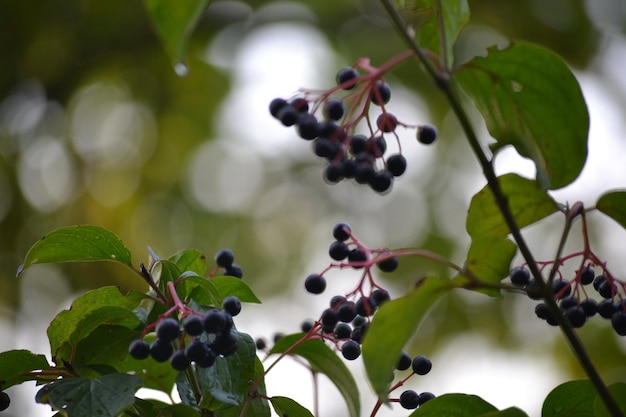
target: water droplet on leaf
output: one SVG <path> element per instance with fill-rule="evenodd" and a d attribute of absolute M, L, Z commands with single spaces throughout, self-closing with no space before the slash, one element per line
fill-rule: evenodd
<path fill-rule="evenodd" d="M 186 64 L 182 62 L 179 62 L 174 65 L 174 70 L 176 74 L 180 77 L 188 76 L 189 70 Z"/>

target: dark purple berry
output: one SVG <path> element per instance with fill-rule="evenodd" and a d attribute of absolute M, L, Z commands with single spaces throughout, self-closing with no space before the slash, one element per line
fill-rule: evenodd
<path fill-rule="evenodd" d="M 289 104 L 296 110 L 301 113 L 307 113 L 309 109 L 309 105 L 307 100 L 305 98 L 299 97 L 301 98 L 296 98 L 292 100 Z"/>
<path fill-rule="evenodd" d="M 358 72 L 354 69 L 350 67 L 347 67 L 340 69 L 336 76 L 336 81 L 338 86 L 345 90 L 350 90 L 354 88 L 358 80 L 357 81 L 358 76 Z"/>
<path fill-rule="evenodd" d="M 288 104 L 286 100 L 282 98 L 274 98 L 270 103 L 269 108 L 270 112 L 273 117 L 278 118 L 278 114 L 281 109 Z"/>
<path fill-rule="evenodd" d="M 237 278 L 242 278 L 243 276 L 243 272 L 242 267 L 238 265 L 233 263 L 233 264 L 225 268 L 224 267 L 224 272 L 223 272 L 225 276 L 231 276 Z"/>
<path fill-rule="evenodd" d="M 597 311 L 600 316 L 606 319 L 610 319 L 615 312 L 616 310 L 614 303 L 610 300 L 606 300 L 606 299 L 597 304 Z"/>
<path fill-rule="evenodd" d="M 312 320 L 306 320 L 302 322 L 300 326 L 301 331 L 305 333 L 309 332 L 313 327 L 314 323 Z"/>
<path fill-rule="evenodd" d="M 587 316 L 586 316 L 585 312 L 582 307 L 579 306 L 575 307 L 571 307 L 564 311 L 564 315 L 569 321 L 573 328 L 579 328 L 583 326 L 586 321 Z"/>
<path fill-rule="evenodd" d="M 387 112 L 388 113 L 383 113 L 379 115 L 376 121 L 377 126 L 381 131 L 386 133 L 393 132 L 396 128 L 398 124 L 398 120 L 396 116 L 392 114 Z"/>
<path fill-rule="evenodd" d="M 305 289 L 310 293 L 315 294 L 319 294 L 323 293 L 326 287 L 326 281 L 324 277 L 318 274 L 310 274 L 305 280 Z"/>
<path fill-rule="evenodd" d="M 520 287 L 525 287 L 529 284 L 530 280 L 530 275 L 529 271 L 525 268 L 521 267 L 516 267 L 511 271 L 510 278 L 513 285 Z"/>
<path fill-rule="evenodd" d="M 357 327 L 353 322 L 354 327 L 350 337 L 351 337 L 351 339 L 360 344 L 365 336 L 369 327 L 369 323 L 365 323 Z"/>
<path fill-rule="evenodd" d="M 206 355 L 201 359 L 197 361 L 196 362 L 197 366 L 201 367 L 202 368 L 208 368 L 212 366 L 215 362 L 216 358 L 216 353 L 207 346 L 206 347 Z"/>
<path fill-rule="evenodd" d="M 217 334 L 224 331 L 228 326 L 228 320 L 230 316 L 221 310 L 213 309 L 206 313 L 203 319 L 204 328 L 207 333 Z"/>
<path fill-rule="evenodd" d="M 392 272 L 396 270 L 399 265 L 399 261 L 398 257 L 393 257 L 388 259 L 387 259 L 377 263 L 377 266 L 381 271 L 386 272 Z"/>
<path fill-rule="evenodd" d="M 385 302 L 390 300 L 390 295 L 388 291 L 383 289 L 376 289 L 376 290 L 372 292 L 371 297 L 372 300 L 376 306 L 380 306 L 385 303 Z"/>
<path fill-rule="evenodd" d="M 187 369 L 191 364 L 190 360 L 186 356 L 184 350 L 178 350 L 172 355 L 171 360 L 171 364 L 174 369 L 178 371 L 183 371 Z"/>
<path fill-rule="evenodd" d="M 276 117 L 280 120 L 283 125 L 287 127 L 295 125 L 298 120 L 299 116 L 299 112 L 294 108 L 290 105 L 284 105 L 278 112 Z"/>
<path fill-rule="evenodd" d="M 224 268 L 228 268 L 233 264 L 234 260 L 234 254 L 230 249 L 224 248 L 218 251 L 215 256 L 215 261 L 218 266 Z"/>
<path fill-rule="evenodd" d="M 543 303 L 541 303 L 536 305 L 535 309 L 535 313 L 537 317 L 543 320 L 547 320 L 550 318 L 552 318 L 552 314 L 547 304 Z"/>
<path fill-rule="evenodd" d="M 597 289 L 598 292 L 603 298 L 607 299 L 611 299 L 617 290 L 617 288 L 615 284 L 610 282 L 606 280 L 599 285 Z"/>
<path fill-rule="evenodd" d="M 435 127 L 431 125 L 422 125 L 418 127 L 417 134 L 417 139 L 420 143 L 425 144 L 432 144 L 437 138 L 437 131 Z"/>
<path fill-rule="evenodd" d="M 348 360 L 354 360 L 359 357 L 361 353 L 361 349 L 359 343 L 354 340 L 349 340 L 344 342 L 341 348 L 341 351 L 344 358 Z"/>
<path fill-rule="evenodd" d="M 339 261 L 343 260 L 347 258 L 350 252 L 349 248 L 345 242 L 337 240 L 332 243 L 329 248 L 329 254 L 332 259 Z"/>
<path fill-rule="evenodd" d="M 369 139 L 368 140 L 366 145 L 366 149 L 370 154 L 376 158 L 381 157 L 385 152 L 387 148 L 387 143 L 383 136 L 376 136 Z"/>
<path fill-rule="evenodd" d="M 222 302 L 222 307 L 224 311 L 232 316 L 237 316 L 240 312 L 242 307 L 239 298 L 236 296 L 227 296 Z"/>
<path fill-rule="evenodd" d="M 389 190 L 393 183 L 393 175 L 388 171 L 376 172 L 369 182 L 371 188 L 375 191 L 379 193 L 383 193 Z"/>
<path fill-rule="evenodd" d="M 183 324 L 183 328 L 188 335 L 193 336 L 198 336 L 203 333 L 204 329 L 203 321 L 201 317 L 194 315 L 189 315 L 184 319 Z"/>
<path fill-rule="evenodd" d="M 150 346 L 150 355 L 155 361 L 160 362 L 164 362 L 168 360 L 172 355 L 174 351 L 171 342 L 160 339 L 157 338 Z"/>
<path fill-rule="evenodd" d="M 406 409 L 414 409 L 418 407 L 419 403 L 420 397 L 418 393 L 412 390 L 406 390 L 401 393 L 399 400 L 401 406 Z"/>
<path fill-rule="evenodd" d="M 156 328 L 156 332 L 157 338 L 165 341 L 169 342 L 173 341 L 179 337 L 180 333 L 180 326 L 177 320 L 170 318 L 165 318 L 157 324 Z"/>
<path fill-rule="evenodd" d="M 343 173 L 344 173 L 342 164 L 338 163 L 331 163 L 326 166 L 323 176 L 325 180 L 326 180 L 330 183 L 337 183 L 341 181 L 344 177 Z"/>
<path fill-rule="evenodd" d="M 570 295 L 571 293 L 571 287 L 570 282 L 564 279 L 557 279 L 552 282 L 552 290 L 554 294 L 556 299 L 560 299 Z"/>
<path fill-rule="evenodd" d="M 406 352 L 403 351 L 400 357 L 396 366 L 397 371 L 398 370 L 403 371 L 411 367 L 412 363 L 412 359 L 410 355 Z"/>
<path fill-rule="evenodd" d="M 594 279 L 593 284 L 594 289 L 598 290 L 601 284 L 608 282 L 608 280 L 606 276 L 604 275 L 599 275 Z"/>
<path fill-rule="evenodd" d="M 593 269 L 588 266 L 586 266 L 582 271 L 580 277 L 580 282 L 582 285 L 586 285 L 590 284 L 594 281 L 595 273 Z"/>
<path fill-rule="evenodd" d="M 337 313 L 340 321 L 343 322 L 348 323 L 353 321 L 357 314 L 354 301 L 348 301 L 343 304 L 338 308 Z"/>
<path fill-rule="evenodd" d="M 370 98 L 371 102 L 377 105 L 382 105 L 388 103 L 391 95 L 391 91 L 389 85 L 379 79 L 374 85 L 370 93 Z"/>
<path fill-rule="evenodd" d="M 350 140 L 350 150 L 353 155 L 356 155 L 360 153 L 365 152 L 367 145 L 367 139 L 368 138 L 363 135 L 354 135 Z"/>
<path fill-rule="evenodd" d="M 373 315 L 376 309 L 376 304 L 369 298 L 371 297 L 363 296 L 358 299 L 355 305 L 356 311 L 360 316 L 367 317 Z"/>
<path fill-rule="evenodd" d="M 267 342 L 262 338 L 257 338 L 255 341 L 255 345 L 256 349 L 261 350 L 262 350 L 266 349 L 267 345 Z"/>
<path fill-rule="evenodd" d="M 209 354 L 209 348 L 206 343 L 198 339 L 193 339 L 187 346 L 185 350 L 185 354 L 188 359 L 193 362 L 197 363 L 202 361 L 205 357 L 205 356 Z"/>
<path fill-rule="evenodd" d="M 10 398 L 8 394 L 4 392 L 0 392 L 0 411 L 3 411 L 7 409 L 10 405 Z"/>
<path fill-rule="evenodd" d="M 387 166 L 387 169 L 393 176 L 398 177 L 402 175 L 406 171 L 407 163 L 406 159 L 403 155 L 399 154 L 394 154 L 389 157 L 386 162 Z"/>
<path fill-rule="evenodd" d="M 306 140 L 312 140 L 319 136 L 319 124 L 317 120 L 313 115 L 309 114 L 305 114 L 299 118 L 297 123 L 298 127 L 298 133 L 300 137 Z"/>
<path fill-rule="evenodd" d="M 336 121 L 340 120 L 344 116 L 345 108 L 343 102 L 339 99 L 331 98 L 326 101 L 326 104 L 324 110 L 324 114 L 328 119 Z"/>
<path fill-rule="evenodd" d="M 430 360 L 426 357 L 422 355 L 420 355 L 413 358 L 412 365 L 412 369 L 415 374 L 421 375 L 425 375 L 429 373 L 432 368 L 432 364 Z"/>
<path fill-rule="evenodd" d="M 237 348 L 237 341 L 235 335 L 232 333 L 221 333 L 216 336 L 211 345 L 212 350 L 218 355 L 225 356 L 223 357 L 229 356 L 236 352 Z"/>
<path fill-rule="evenodd" d="M 358 265 L 367 261 L 367 254 L 359 248 L 354 248 L 356 249 L 351 250 L 348 256 L 348 261 L 352 263 L 356 263 L 357 265 L 353 267 L 356 269 L 361 268 L 364 266 L 362 265 Z"/>
<path fill-rule="evenodd" d="M 592 299 L 586 299 L 580 302 L 580 306 L 584 311 L 587 317 L 591 317 L 595 315 L 598 307 L 596 301 Z"/>
<path fill-rule="evenodd" d="M 343 339 L 347 339 L 350 338 L 352 330 L 351 326 L 345 323 L 339 323 L 335 326 L 334 331 L 334 337 L 339 340 Z"/>
<path fill-rule="evenodd" d="M 579 300 L 576 297 L 572 296 L 566 296 L 568 297 L 563 297 L 559 303 L 559 305 L 562 310 L 566 310 L 569 308 L 575 307 L 579 304 Z"/>
<path fill-rule="evenodd" d="M 324 326 L 333 327 L 339 322 L 338 313 L 335 311 L 329 308 L 329 309 L 324 310 L 321 316 L 321 322 Z"/>
<path fill-rule="evenodd" d="M 616 311 L 611 317 L 611 322 L 612 326 L 618 335 L 622 336 L 626 336 L 626 312 L 622 311 Z"/>
<path fill-rule="evenodd" d="M 422 405 L 428 401 L 429 401 L 435 398 L 435 396 L 433 393 L 429 392 L 422 392 L 420 395 L 419 405 L 421 406 Z"/>
<path fill-rule="evenodd" d="M 337 295 L 332 297 L 329 303 L 329 307 L 332 309 L 336 310 L 342 305 L 347 302 L 347 300 L 345 296 L 341 295 Z"/>
<path fill-rule="evenodd" d="M 148 343 L 141 339 L 132 341 L 129 347 L 129 354 L 135 359 L 142 360 L 147 358 L 150 354 L 150 347 Z"/>

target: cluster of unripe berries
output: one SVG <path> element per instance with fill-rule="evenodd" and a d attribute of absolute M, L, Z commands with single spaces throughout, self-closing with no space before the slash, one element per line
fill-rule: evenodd
<path fill-rule="evenodd" d="M 309 92 L 290 100 L 279 98 L 272 100 L 269 106 L 270 113 L 285 126 L 296 126 L 299 136 L 305 140 L 312 141 L 314 153 L 328 161 L 323 177 L 330 183 L 337 183 L 344 179 L 353 179 L 360 184 L 367 184 L 374 190 L 381 193 L 388 191 L 392 187 L 394 178 L 400 176 L 405 172 L 407 164 L 405 157 L 399 152 L 386 157 L 387 142 L 383 134 L 395 132 L 397 126 L 414 127 L 400 122 L 396 116 L 386 110 L 385 106 L 391 98 L 391 90 L 379 72 L 371 72 L 361 75 L 355 68 L 345 67 L 338 72 L 336 78 L 337 86 L 317 96 Z M 421 143 L 430 144 L 436 140 L 437 132 L 435 128 L 429 125 L 417 126 L 417 138 Z M 370 103 L 380 107 L 381 112 L 377 118 L 374 129 L 369 117 Z M 367 122 L 370 133 L 366 135 L 355 132 L 357 126 L 364 118 Z M 334 94 L 342 90 L 352 90 L 358 86 L 356 91 L 340 98 Z"/>
<path fill-rule="evenodd" d="M 552 281 L 551 290 L 563 314 L 574 328 L 580 328 L 586 323 L 587 319 L 596 315 L 610 320 L 613 328 L 618 335 L 626 336 L 626 300 L 624 296 L 625 284 L 604 271 L 604 273 L 596 276 L 593 268 L 588 265 L 581 269 L 573 280 L 559 279 Z M 530 297 L 535 299 L 533 290 L 536 284 L 531 278 L 528 269 L 521 267 L 516 267 L 511 271 L 510 278 L 513 285 L 527 289 Z M 539 303 L 535 309 L 536 316 L 554 326 L 559 324 L 546 303 Z M 588 297 L 587 291 L 583 288 L 591 284 L 601 298 L 600 302 Z"/>

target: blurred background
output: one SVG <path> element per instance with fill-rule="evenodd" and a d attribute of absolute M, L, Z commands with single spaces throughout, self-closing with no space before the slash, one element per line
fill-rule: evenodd
<path fill-rule="evenodd" d="M 332 273 L 326 296 L 307 296 L 301 283 L 307 274 L 323 270 L 330 261 L 327 252 L 333 224 L 347 221 L 357 237 L 372 247 L 417 247 L 429 249 L 462 264 L 470 241 L 463 226 L 470 197 L 484 186 L 479 168 L 444 100 L 415 62 L 404 62 L 387 77 L 393 96 L 387 108 L 408 124 L 429 123 L 438 127 L 441 136 L 433 147 L 418 145 L 413 130 L 399 131 L 409 170 L 384 197 L 351 182 L 329 185 L 322 180 L 323 163 L 293 129 L 284 128 L 268 114 L 268 103 L 275 97 L 290 97 L 300 88 L 332 88 L 336 71 L 365 55 L 377 66 L 404 49 L 377 1 L 212 1 L 189 40 L 189 74 L 179 77 L 151 27 L 142 2 L 115 0 L 22 0 L 0 4 L 0 328 L 0 350 L 23 348 L 50 355 L 44 331 L 51 319 L 81 292 L 105 285 L 144 289 L 143 281 L 119 265 L 105 263 L 34 267 L 18 279 L 14 275 L 30 245 L 54 228 L 77 224 L 92 224 L 109 228 L 125 242 L 137 264 L 148 261 L 148 245 L 164 258 L 182 248 L 198 248 L 211 257 L 220 247 L 232 248 L 246 280 L 264 304 L 246 307 L 236 322 L 243 331 L 270 339 L 275 332 L 298 332 L 300 321 L 318 316 L 331 295 L 352 290 L 357 277 L 349 271 Z M 561 203 L 581 201 L 591 206 L 606 189 L 626 187 L 626 109 L 626 2 L 622 0 L 534 0 L 516 1 L 470 0 L 471 20 L 458 39 L 457 63 L 485 53 L 487 46 L 522 39 L 546 46 L 562 56 L 578 76 L 591 113 L 590 153 L 587 166 L 576 183 L 553 194 Z M 475 393 L 499 407 L 518 406 L 537 416 L 544 396 L 560 382 L 584 375 L 557 331 L 534 317 L 533 302 L 512 294 L 496 299 L 459 291 L 444 298 L 422 324 L 408 350 L 433 358 L 433 373 L 408 384 L 418 391 Z M 609 383 L 626 379 L 626 343 L 613 332 L 608 322 L 595 318 L 579 331 L 597 365 Z M 591 215 L 593 247 L 618 277 L 626 268 L 623 245 L 626 234 L 616 223 Z M 449 270 L 419 259 L 402 259 L 399 271 L 379 278 L 395 297 L 404 294 L 420 276 L 428 273 L 451 274 Z M 312 399 L 306 371 L 300 376 L 286 364 L 268 377 L 269 394 L 291 396 L 309 407 Z M 560 235 L 561 218 L 553 216 L 539 227 L 531 227 L 525 232 L 540 260 L 552 258 Z M 6 415 L 52 415 L 48 407 L 34 404 L 34 384 L 8 390 L 13 402 Z M 323 381 L 322 417 L 345 415 L 345 406 L 331 385 Z M 497 159 L 498 172 L 534 173 L 532 164 L 509 151 Z M 362 380 L 364 416 L 374 402 L 366 383 Z M 487 144 L 489 137 L 479 117 L 475 124 Z M 576 227 L 569 250 L 581 248 Z M 398 407 L 381 415 L 409 414 Z M 359 364 L 349 364 L 361 378 Z"/>

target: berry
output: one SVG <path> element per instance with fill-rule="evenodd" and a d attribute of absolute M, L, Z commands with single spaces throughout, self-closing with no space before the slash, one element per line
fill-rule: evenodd
<path fill-rule="evenodd" d="M 310 274 L 305 280 L 305 288 L 309 293 L 316 294 L 320 294 L 325 291 L 326 285 L 326 281 L 324 277 L 318 274 Z"/>
<path fill-rule="evenodd" d="M 350 67 L 347 67 L 340 69 L 336 76 L 336 82 L 342 89 L 346 90 L 350 90 L 354 88 L 358 80 L 357 81 L 358 76 L 358 72 L 354 69 Z"/>
<path fill-rule="evenodd" d="M 602 275 L 599 275 L 594 279 L 593 284 L 594 289 L 598 290 L 600 286 L 604 283 L 608 282 L 608 280 L 606 276 Z"/>
<path fill-rule="evenodd" d="M 510 278 L 513 285 L 520 287 L 524 287 L 528 285 L 530 281 L 530 275 L 529 271 L 525 268 L 521 267 L 516 267 L 511 271 Z"/>
<path fill-rule="evenodd" d="M 185 354 L 188 359 L 193 362 L 197 363 L 202 361 L 205 357 L 205 356 L 209 354 L 209 349 L 206 343 L 205 343 L 199 339 L 193 339 L 187 346 L 185 350 Z"/>
<path fill-rule="evenodd" d="M 587 317 L 591 317 L 595 315 L 597 311 L 598 307 L 596 301 L 592 299 L 587 299 L 580 302 L 580 306 L 584 311 Z"/>
<path fill-rule="evenodd" d="M 235 316 L 239 314 L 242 308 L 240 300 L 237 296 L 227 296 L 222 302 L 222 307 L 226 313 L 227 313 L 231 316 Z"/>
<path fill-rule="evenodd" d="M 332 259 L 339 261 L 343 260 L 349 256 L 350 250 L 346 243 L 342 241 L 337 240 L 332 243 L 329 248 L 329 254 Z"/>
<path fill-rule="evenodd" d="M 597 311 L 599 315 L 606 319 L 610 319 L 612 316 L 617 310 L 615 306 L 611 300 L 604 300 L 597 304 Z"/>
<path fill-rule="evenodd" d="M 556 299 L 560 299 L 570 295 L 571 293 L 571 286 L 568 280 L 562 279 L 557 279 L 552 282 L 552 290 L 554 294 Z"/>
<path fill-rule="evenodd" d="M 579 303 L 577 298 L 572 296 L 568 296 L 563 298 L 562 298 L 559 304 L 559 305 L 562 310 L 566 310 L 569 308 L 576 307 Z"/>
<path fill-rule="evenodd" d="M 386 171 L 382 171 L 375 174 L 373 178 L 369 182 L 372 189 L 377 192 L 381 193 L 385 192 L 389 190 L 393 183 L 393 176 L 390 172 Z"/>
<path fill-rule="evenodd" d="M 10 403 L 10 398 L 7 393 L 3 392 L 0 392 L 0 411 L 4 411 L 5 410 L 9 407 Z"/>
<path fill-rule="evenodd" d="M 173 341 L 179 337 L 180 333 L 180 326 L 177 320 L 170 318 L 166 318 L 159 322 L 156 328 L 156 332 L 157 338 L 167 342 Z"/>
<path fill-rule="evenodd" d="M 392 272 L 397 269 L 398 265 L 399 265 L 399 261 L 398 257 L 393 257 L 377 263 L 377 266 L 381 271 L 386 272 Z"/>
<path fill-rule="evenodd" d="M 363 135 L 354 135 L 350 140 L 350 150 L 354 156 L 362 152 L 365 152 L 367 144 L 367 138 Z"/>
<path fill-rule="evenodd" d="M 381 131 L 386 133 L 391 132 L 395 130 L 398 124 L 398 120 L 396 116 L 390 113 L 381 113 L 378 117 L 376 122 L 377 126 Z"/>
<path fill-rule="evenodd" d="M 215 353 L 207 346 L 206 347 L 206 354 L 203 358 L 196 362 L 197 366 L 198 366 L 202 368 L 208 368 L 212 366 L 215 363 L 216 357 Z"/>
<path fill-rule="evenodd" d="M 289 105 L 284 105 L 278 112 L 276 117 L 280 120 L 283 125 L 287 127 L 292 126 L 298 121 L 298 117 L 299 113 L 293 106 Z"/>
<path fill-rule="evenodd" d="M 311 320 L 306 320 L 302 322 L 300 326 L 301 331 L 305 333 L 309 332 L 312 328 L 314 324 L 315 323 Z"/>
<path fill-rule="evenodd" d="M 347 300 L 345 296 L 341 295 L 337 295 L 332 297 L 329 304 L 330 308 L 335 309 L 337 309 L 342 305 L 347 302 Z"/>
<path fill-rule="evenodd" d="M 622 336 L 626 336 L 626 312 L 622 311 L 616 311 L 611 317 L 611 322 L 612 326 L 618 335 Z"/>
<path fill-rule="evenodd" d="M 334 337 L 337 339 L 346 339 L 350 338 L 352 330 L 352 329 L 349 324 L 343 323 L 339 323 L 335 326 L 334 331 Z"/>
<path fill-rule="evenodd" d="M 352 263 L 356 263 L 359 264 L 364 262 L 367 261 L 367 256 L 365 252 L 358 248 L 354 248 L 356 249 L 351 250 L 348 256 L 348 261 Z M 364 267 L 362 266 L 364 265 L 360 265 L 356 266 L 353 266 L 355 269 Z"/>
<path fill-rule="evenodd" d="M 338 315 L 336 311 L 329 309 L 327 309 L 323 311 L 321 318 L 321 322 L 324 326 L 333 327 L 337 324 L 339 320 Z"/>
<path fill-rule="evenodd" d="M 342 344 L 341 350 L 343 357 L 348 360 L 354 360 L 359 357 L 361 353 L 361 349 L 359 343 L 354 340 L 349 340 Z"/>
<path fill-rule="evenodd" d="M 242 278 L 243 276 L 243 272 L 242 267 L 238 265 L 233 263 L 233 264 L 225 268 L 224 269 L 224 275 L 227 276 L 231 276 L 237 278 Z"/>
<path fill-rule="evenodd" d="M 553 318 L 551 313 L 547 304 L 543 303 L 541 303 L 535 306 L 535 313 L 537 317 L 543 320 L 548 320 Z"/>
<path fill-rule="evenodd" d="M 387 166 L 387 170 L 395 177 L 399 177 L 405 172 L 407 165 L 406 159 L 403 155 L 399 154 L 394 154 L 389 157 L 386 162 Z"/>
<path fill-rule="evenodd" d="M 312 140 L 318 137 L 320 131 L 318 122 L 315 116 L 310 114 L 306 114 L 300 117 L 297 122 L 298 126 L 298 133 L 300 137 L 306 140 Z"/>
<path fill-rule="evenodd" d="M 293 99 L 290 103 L 290 105 L 299 112 L 302 113 L 307 113 L 309 109 L 308 101 L 304 98 L 300 97 Z"/>
<path fill-rule="evenodd" d="M 357 314 L 355 304 L 353 301 L 348 301 L 343 304 L 338 308 L 337 312 L 339 320 L 346 323 L 352 322 L 355 318 Z"/>
<path fill-rule="evenodd" d="M 367 317 L 372 315 L 375 311 L 376 307 L 375 303 L 371 299 L 371 297 L 363 296 L 356 301 L 355 307 L 356 311 L 360 316 Z"/>
<path fill-rule="evenodd" d="M 228 327 L 228 314 L 216 309 L 213 309 L 206 313 L 203 319 L 204 329 L 207 333 L 212 333 L 216 334 L 221 332 Z"/>
<path fill-rule="evenodd" d="M 332 140 L 321 137 L 321 138 L 316 139 L 313 145 L 314 152 L 317 156 L 325 158 L 330 161 L 334 159 L 339 153 L 341 149 L 340 145 Z"/>
<path fill-rule="evenodd" d="M 221 249 L 216 253 L 215 258 L 216 263 L 219 267 L 226 268 L 230 267 L 233 263 L 234 261 L 234 256 L 233 252 L 229 249 L 223 248 L 225 249 Z"/>
<path fill-rule="evenodd" d="M 586 321 L 586 316 L 585 312 L 582 307 L 578 306 L 579 307 L 571 307 L 564 311 L 564 314 L 574 328 L 579 328 L 583 326 Z"/>
<path fill-rule="evenodd" d="M 156 339 L 150 346 L 150 355 L 155 361 L 160 362 L 164 362 L 168 360 L 172 356 L 173 352 L 173 348 L 171 342 L 160 339 Z"/>
<path fill-rule="evenodd" d="M 376 289 L 371 295 L 372 300 L 376 306 L 380 306 L 387 301 L 390 300 L 390 295 L 388 291 L 383 289 Z"/>
<path fill-rule="evenodd" d="M 412 361 L 412 360 L 411 356 L 407 353 L 403 351 L 398 361 L 398 364 L 396 365 L 396 369 L 402 371 L 403 371 L 411 367 Z"/>
<path fill-rule="evenodd" d="M 371 102 L 377 105 L 382 105 L 388 103 L 391 95 L 391 91 L 389 85 L 379 79 L 372 88 L 370 94 L 370 98 Z"/>
<path fill-rule="evenodd" d="M 610 283 L 607 279 L 606 281 L 604 281 L 600 284 L 599 285 L 597 289 L 598 292 L 603 298 L 608 299 L 612 298 L 614 293 L 617 291 L 617 287 L 614 283 Z"/>
<path fill-rule="evenodd" d="M 429 373 L 432 368 L 432 364 L 430 360 L 425 356 L 419 355 L 414 358 L 411 365 L 414 373 L 420 375 L 425 375 Z"/>
<path fill-rule="evenodd" d="M 129 354 L 135 359 L 142 360 L 147 358 L 150 354 L 150 347 L 148 343 L 141 339 L 132 341 L 129 347 Z"/>
<path fill-rule="evenodd" d="M 189 367 L 191 362 L 186 356 L 184 350 L 180 349 L 182 350 L 175 351 L 171 358 L 171 364 L 174 369 L 178 371 L 183 371 Z"/>
<path fill-rule="evenodd" d="M 369 323 L 365 322 L 365 323 L 357 327 L 356 326 L 353 321 L 353 326 L 355 326 L 351 334 L 351 339 L 360 344 L 362 341 L 369 327 Z"/>
<path fill-rule="evenodd" d="M 433 393 L 429 392 L 424 392 L 420 394 L 419 406 L 420 405 L 422 405 L 428 401 L 434 399 L 435 397 L 435 395 Z"/>
<path fill-rule="evenodd" d="M 345 108 L 343 102 L 339 99 L 331 98 L 326 101 L 324 112 L 325 116 L 329 119 L 337 121 L 341 119 L 345 112 Z"/>
<path fill-rule="evenodd" d="M 437 131 L 435 127 L 431 125 L 422 125 L 418 127 L 417 134 L 417 139 L 420 143 L 425 144 L 432 144 L 437 138 Z"/>
<path fill-rule="evenodd" d="M 400 400 L 400 404 L 403 408 L 408 409 L 414 409 L 418 407 L 419 403 L 420 397 L 418 393 L 412 390 L 407 390 L 402 392 L 399 399 Z"/>
<path fill-rule="evenodd" d="M 270 103 L 269 108 L 270 112 L 273 117 L 278 118 L 279 111 L 288 104 L 286 100 L 282 98 L 274 98 Z"/>
<path fill-rule="evenodd" d="M 211 344 L 211 349 L 217 354 L 223 356 L 227 356 L 231 355 L 236 352 L 237 348 L 237 341 L 235 335 L 232 333 L 219 333 L 215 338 Z"/>
<path fill-rule="evenodd" d="M 377 158 L 382 156 L 385 152 L 387 148 L 387 143 L 383 136 L 376 136 L 368 140 L 366 144 L 366 148 L 370 154 Z"/>
<path fill-rule="evenodd" d="M 265 339 L 261 338 L 257 338 L 255 341 L 255 343 L 256 349 L 260 350 L 264 350 L 267 346 Z"/>
<path fill-rule="evenodd" d="M 197 336 L 201 335 L 204 329 L 203 321 L 201 317 L 194 315 L 189 315 L 184 319 L 183 324 L 183 328 L 186 333 L 191 336 Z"/>
<path fill-rule="evenodd" d="M 275 343 L 277 342 L 285 336 L 285 334 L 281 332 L 276 332 L 273 336 L 273 342 Z"/>
<path fill-rule="evenodd" d="M 580 277 L 580 282 L 582 285 L 586 285 L 590 284 L 594 281 L 595 273 L 593 269 L 588 266 L 582 270 Z"/>

